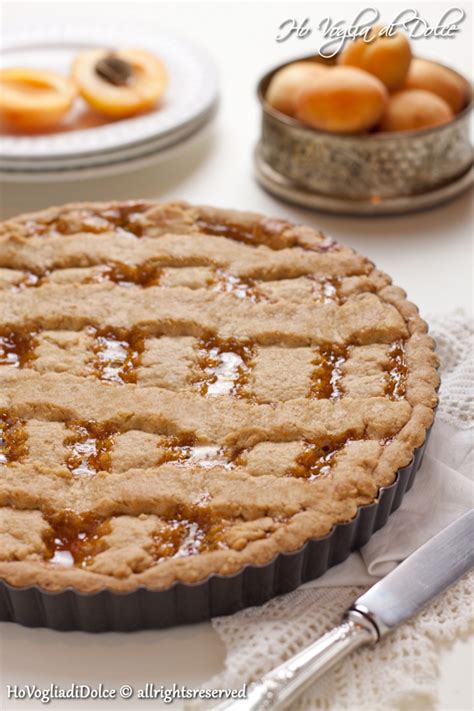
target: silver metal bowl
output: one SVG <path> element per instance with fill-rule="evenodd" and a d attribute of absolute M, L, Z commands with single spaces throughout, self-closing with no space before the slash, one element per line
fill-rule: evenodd
<path fill-rule="evenodd" d="M 470 114 L 472 107 L 472 94 L 464 109 L 449 123 L 422 130 L 387 133 L 377 132 L 360 135 L 341 135 L 313 129 L 269 106 L 265 100 L 266 90 L 273 75 L 287 64 L 302 60 L 333 64 L 335 60 L 325 60 L 318 56 L 311 55 L 280 65 L 263 76 L 258 85 L 258 97 L 262 107 L 262 130 L 257 152 L 258 158 L 257 173 L 262 173 L 262 166 L 283 181 L 294 197 L 300 190 L 308 206 L 308 194 L 314 194 L 317 198 L 329 197 L 327 210 L 332 203 L 344 202 L 355 206 L 354 212 L 362 211 L 367 214 L 367 204 L 374 206 L 374 212 L 378 211 L 376 206 L 438 190 L 452 183 L 465 185 L 469 181 L 459 179 L 470 171 L 473 161 L 473 151 L 470 141 Z M 265 187 L 271 190 L 268 178 Z M 364 210 L 356 209 L 359 203 Z"/>

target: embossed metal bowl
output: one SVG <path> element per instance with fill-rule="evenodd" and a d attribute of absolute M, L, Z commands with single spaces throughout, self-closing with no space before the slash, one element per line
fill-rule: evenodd
<path fill-rule="evenodd" d="M 325 64 L 334 64 L 335 60 L 326 60 L 318 56 L 311 55 L 287 62 L 266 73 L 258 84 L 258 97 L 262 107 L 262 131 L 256 154 L 257 176 L 266 188 L 292 201 L 333 211 L 370 213 L 384 212 L 393 204 L 395 213 L 412 209 L 410 200 L 425 207 L 430 201 L 418 199 L 431 193 L 440 200 L 446 199 L 446 187 L 456 185 L 460 189 L 447 191 L 451 197 L 469 184 L 473 157 L 469 128 L 472 103 L 472 92 L 465 108 L 449 123 L 422 130 L 398 132 L 375 132 L 362 135 L 343 135 L 316 130 L 272 108 L 265 100 L 266 91 L 272 77 L 280 69 L 294 61 L 313 61 Z"/>

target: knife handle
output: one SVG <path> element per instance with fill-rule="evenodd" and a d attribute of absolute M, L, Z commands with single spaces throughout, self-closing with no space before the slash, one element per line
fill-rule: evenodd
<path fill-rule="evenodd" d="M 218 706 L 218 711 L 262 711 L 268 709 L 279 711 L 286 707 L 321 675 L 357 648 L 367 644 L 375 643 L 379 637 L 375 625 L 360 612 L 352 610 L 347 613 L 344 622 L 288 660 L 266 674 L 249 688 L 247 698 Z"/>

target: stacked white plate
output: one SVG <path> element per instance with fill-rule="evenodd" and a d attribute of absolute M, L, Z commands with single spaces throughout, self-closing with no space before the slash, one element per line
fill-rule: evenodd
<path fill-rule="evenodd" d="M 127 119 L 108 122 L 91 111 L 81 99 L 77 100 L 60 131 L 35 135 L 0 134 L 0 178 L 16 182 L 33 181 L 67 180 L 112 174 L 139 167 L 167 154 L 178 145 L 195 134 L 207 124 L 216 110 L 218 95 L 217 70 L 205 51 L 176 36 L 165 33 L 141 33 L 136 37 L 130 36 L 130 32 L 100 28 L 35 28 L 14 36 L 4 38 L 0 50 L 0 63 L 1 67 L 14 66 L 53 70 L 67 76 L 74 58 L 83 49 L 106 47 L 111 49 L 134 46 L 150 50 L 161 58 L 168 71 L 169 83 L 162 101 L 153 111 Z"/>

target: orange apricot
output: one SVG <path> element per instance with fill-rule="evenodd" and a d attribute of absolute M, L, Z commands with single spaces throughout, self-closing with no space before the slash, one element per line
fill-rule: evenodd
<path fill-rule="evenodd" d="M 351 67 L 337 67 L 328 70 L 320 79 L 317 84 L 309 87 L 297 96 L 296 118 L 315 128 L 338 133 L 355 133 L 367 131 L 377 124 L 381 117 L 387 104 L 388 96 L 385 86 L 376 78 L 367 72 Z"/>
<path fill-rule="evenodd" d="M 404 88 L 415 89 L 422 89 L 432 92 L 446 101 L 454 113 L 458 113 L 466 103 L 468 91 L 467 82 L 460 76 L 446 67 L 427 60 L 414 58 L 411 63 L 405 83 Z"/>
<path fill-rule="evenodd" d="M 412 55 L 409 40 L 403 33 L 397 32 L 391 36 L 378 34 L 384 30 L 379 26 L 375 26 L 369 34 L 368 41 L 361 36 L 348 44 L 338 58 L 338 63 L 342 66 L 353 66 L 365 70 L 380 79 L 390 91 L 400 88 L 405 81 L 409 68 Z"/>
<path fill-rule="evenodd" d="M 124 49 L 113 52 L 105 49 L 94 49 L 81 52 L 73 64 L 72 75 L 84 99 L 98 112 L 114 118 L 128 117 L 149 109 L 156 105 L 164 93 L 167 83 L 167 72 L 161 60 L 149 52 L 141 49 Z"/>
<path fill-rule="evenodd" d="M 386 110 L 382 118 L 380 126 L 382 131 L 402 131 L 422 129 L 446 123 L 453 119 L 453 113 L 447 102 L 431 92 L 419 89 L 407 89 L 396 92 L 391 96 Z"/>
<path fill-rule="evenodd" d="M 265 97 L 268 104 L 279 111 L 290 116 L 294 116 L 296 107 L 296 100 L 299 93 L 310 85 L 314 85 L 318 80 L 327 70 L 323 65 L 316 62 L 306 61 L 299 61 L 285 66 L 274 74 L 267 89 Z"/>
<path fill-rule="evenodd" d="M 58 124 L 70 108 L 78 92 L 71 81 L 51 71 L 14 67 L 0 69 L 0 120 L 9 127 L 23 131 L 39 131 L 52 128 Z"/>

